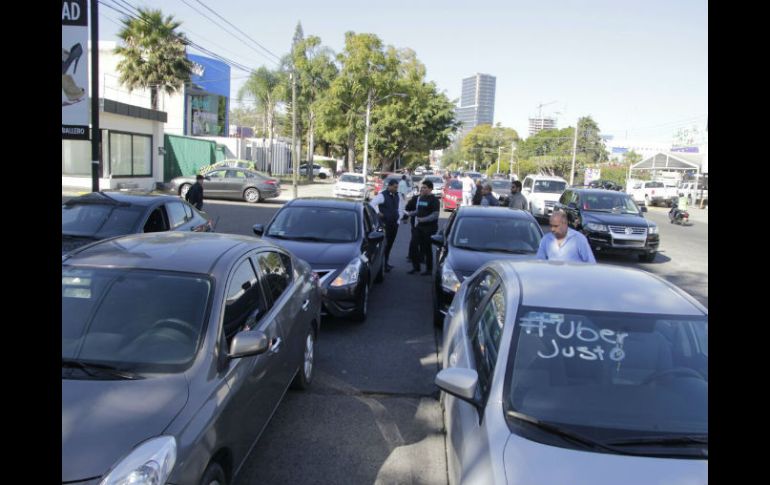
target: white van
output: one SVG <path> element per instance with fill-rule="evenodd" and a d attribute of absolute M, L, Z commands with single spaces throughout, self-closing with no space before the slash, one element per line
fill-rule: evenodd
<path fill-rule="evenodd" d="M 535 218 L 548 218 L 553 211 L 554 206 L 558 201 L 567 186 L 567 181 L 560 177 L 541 175 L 527 175 L 522 183 L 522 192 L 529 204 L 529 210 Z"/>

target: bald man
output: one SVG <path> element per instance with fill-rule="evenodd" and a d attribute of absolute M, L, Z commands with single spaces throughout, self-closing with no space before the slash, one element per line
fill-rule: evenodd
<path fill-rule="evenodd" d="M 537 259 L 564 261 L 571 261 L 589 263 L 597 263 L 586 238 L 583 234 L 568 227 L 568 222 L 566 213 L 562 211 L 554 211 L 550 217 L 549 224 L 552 232 L 542 238 L 537 254 Z"/>

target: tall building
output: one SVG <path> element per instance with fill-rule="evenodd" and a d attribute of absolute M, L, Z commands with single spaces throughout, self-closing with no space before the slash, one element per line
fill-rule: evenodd
<path fill-rule="evenodd" d="M 529 118 L 529 137 L 543 130 L 550 129 L 557 129 L 556 122 L 558 121 L 554 118 L 548 117 L 544 117 L 540 118 Z"/>
<path fill-rule="evenodd" d="M 493 124 L 495 99 L 496 77 L 486 74 L 477 73 L 473 76 L 466 78 L 462 80 L 462 91 L 460 105 L 456 109 L 456 117 L 458 121 L 462 122 L 461 132 L 466 133 L 476 126 L 483 124 Z"/>

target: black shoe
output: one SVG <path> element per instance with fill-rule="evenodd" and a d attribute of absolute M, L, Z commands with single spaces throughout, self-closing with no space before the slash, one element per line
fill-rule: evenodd
<path fill-rule="evenodd" d="M 409 271 L 408 270 L 407 274 L 416 274 L 420 272 L 420 270 L 418 269 L 413 269 Z"/>
<path fill-rule="evenodd" d="M 431 275 L 432 273 L 432 271 L 430 270 L 425 270 L 420 273 L 420 275 Z"/>

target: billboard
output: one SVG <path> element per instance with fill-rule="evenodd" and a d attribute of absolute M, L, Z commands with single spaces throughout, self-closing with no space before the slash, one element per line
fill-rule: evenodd
<path fill-rule="evenodd" d="M 584 184 L 586 185 L 593 181 L 599 180 L 601 175 L 601 169 L 597 168 L 585 168 Z"/>
<path fill-rule="evenodd" d="M 62 0 L 62 139 L 89 140 L 89 119 L 90 115 L 88 99 L 88 0 Z"/>

